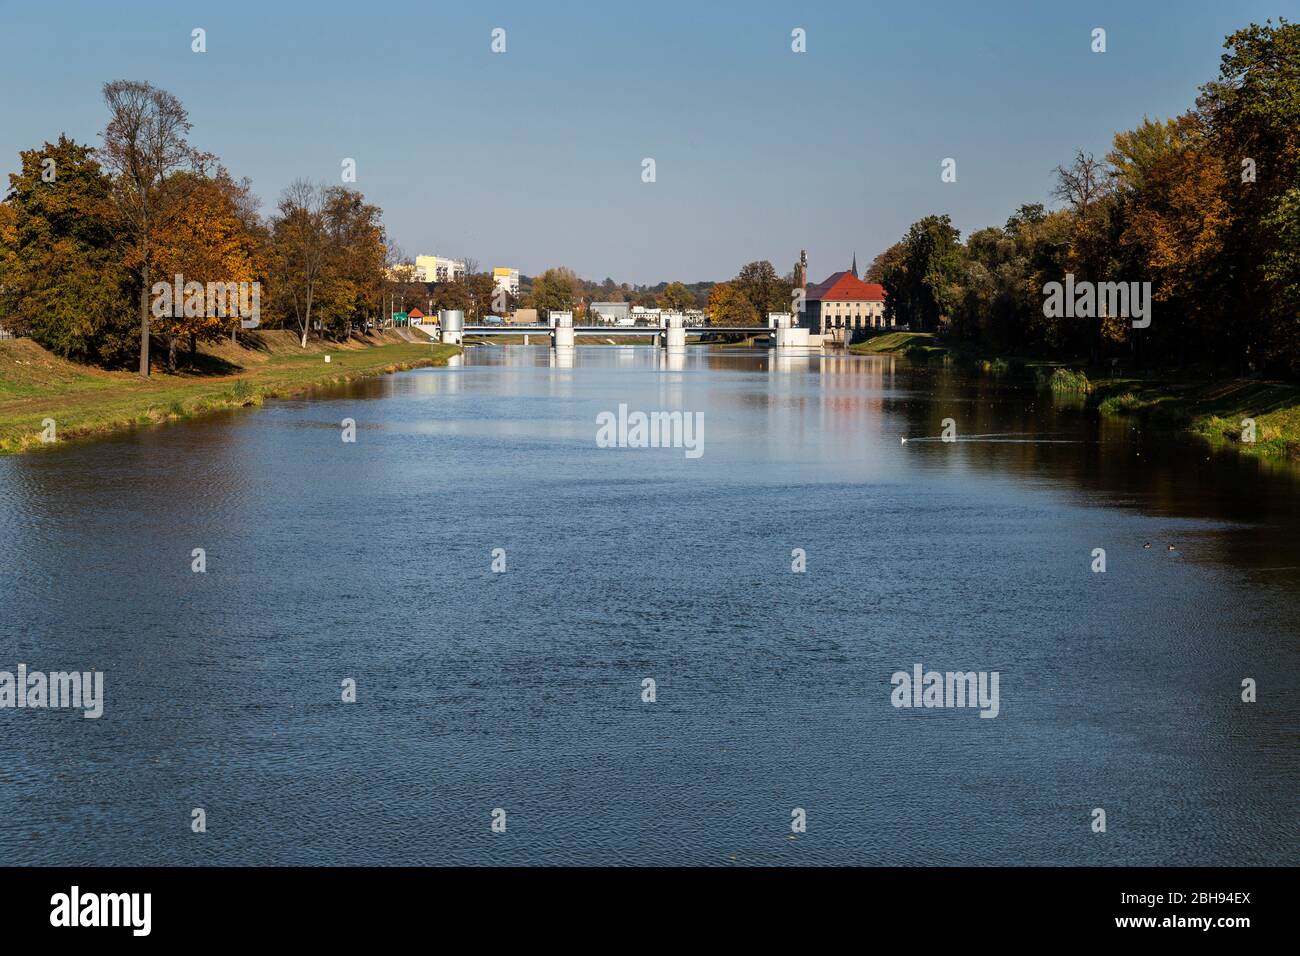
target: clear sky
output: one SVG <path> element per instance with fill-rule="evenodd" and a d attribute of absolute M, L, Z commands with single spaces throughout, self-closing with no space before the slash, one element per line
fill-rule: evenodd
<path fill-rule="evenodd" d="M 1020 202 L 1047 201 L 1051 170 L 1080 147 L 1104 154 L 1115 131 L 1189 108 L 1198 85 L 1216 76 L 1224 35 L 1252 21 L 1300 14 L 1297 0 L 1090 0 L 731 2 L 727 0 L 487 3 L 288 0 L 0 2 L 0 174 L 15 170 L 18 152 L 64 133 L 95 144 L 106 119 L 99 88 L 112 78 L 145 79 L 178 95 L 191 114 L 194 145 L 217 154 L 235 177 L 250 176 L 266 210 L 294 177 L 339 183 L 342 159 L 357 160 L 357 186 L 382 207 L 389 230 L 405 252 L 465 256 L 532 274 L 559 264 L 590 278 L 644 283 L 730 278 L 745 261 L 766 257 L 784 273 L 806 247 L 814 280 L 847 266 L 855 250 L 861 267 L 926 213 L 948 212 L 962 232 L 1003 222 Z M 940 161 L 957 159 L 957 182 L 940 182 Z M 191 29 L 206 29 L 207 53 L 191 53 Z M 1094 27 L 1107 30 L 1107 53 L 1089 50 Z M 791 52 L 794 28 L 807 30 L 807 53 Z M 506 53 L 491 52 L 491 30 L 506 30 Z M 642 183 L 642 159 L 655 159 L 657 182 Z"/>

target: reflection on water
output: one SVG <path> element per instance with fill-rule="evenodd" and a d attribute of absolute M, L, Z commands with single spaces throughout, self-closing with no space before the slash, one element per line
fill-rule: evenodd
<path fill-rule="evenodd" d="M 100 721 L 58 711 L 0 709 L 0 828 L 12 861 L 51 863 L 527 863 L 1294 863 L 1296 683 L 1300 540 L 1295 477 L 1184 439 L 1093 416 L 1012 382 L 880 358 L 693 347 L 680 354 L 643 347 L 484 347 L 447 368 L 425 369 L 0 462 L 0 668 L 102 669 L 107 701 Z M 964 710 L 894 710 L 889 676 L 916 663 L 938 670 L 998 670 L 1002 712 L 991 721 Z M 597 449 L 595 417 L 623 403 L 634 409 L 704 412 L 705 455 L 690 461 L 677 449 Z M 189 833 L 190 810 L 201 805 L 218 840 Z M 939 435 L 946 417 L 958 423 L 959 443 L 900 441 Z M 791 807 L 808 810 L 809 832 L 788 840 Z M 508 808 L 509 835 L 490 834 L 490 811 Z M 1110 833 L 1092 835 L 1090 809 L 1106 807 Z M 1258 680 L 1259 703 L 1240 702 L 1242 678 Z M 340 681 L 357 680 L 358 703 L 341 703 Z M 192 549 L 207 550 L 207 574 L 190 572 Z M 357 443 L 340 442 L 340 421 L 356 419 Z M 490 572 L 492 549 L 507 551 L 507 573 Z M 807 573 L 790 573 L 793 549 L 807 552 Z M 1091 573 L 1093 549 L 1106 549 L 1107 573 Z M 645 677 L 657 681 L 657 703 L 640 701 Z"/>

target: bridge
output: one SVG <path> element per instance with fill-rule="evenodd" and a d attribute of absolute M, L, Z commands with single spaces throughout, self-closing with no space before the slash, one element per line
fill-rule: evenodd
<path fill-rule="evenodd" d="M 809 340 L 809 330 L 794 327 L 793 318 L 789 313 L 770 313 L 768 326 L 685 326 L 681 313 L 666 315 L 663 324 L 656 326 L 614 326 L 596 325 L 574 326 L 571 312 L 553 313 L 554 324 L 466 325 L 462 313 L 457 311 L 440 312 L 439 326 L 423 325 L 414 326 L 435 341 L 459 344 L 465 336 L 547 335 L 552 347 L 559 349 L 573 348 L 578 335 L 602 337 L 654 337 L 656 343 L 674 351 L 685 347 L 687 336 L 726 335 L 767 336 L 775 348 L 782 349 L 804 349 L 815 346 Z"/>
<path fill-rule="evenodd" d="M 611 336 L 660 336 L 666 330 L 659 326 L 602 326 L 571 326 L 575 335 Z M 462 328 L 464 336 L 531 334 L 551 334 L 555 329 L 548 325 L 525 325 L 467 325 Z M 773 331 L 765 326 L 691 326 L 682 328 L 687 335 L 724 334 L 766 335 Z"/>

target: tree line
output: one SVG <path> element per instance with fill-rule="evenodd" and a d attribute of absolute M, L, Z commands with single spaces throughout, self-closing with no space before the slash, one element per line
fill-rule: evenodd
<path fill-rule="evenodd" d="M 736 277 L 725 282 L 699 282 L 690 284 L 674 281 L 647 287 L 618 286 L 610 279 L 598 284 L 581 279 L 573 270 L 563 267 L 549 269 L 533 279 L 521 278 L 521 308 L 537 308 L 540 312 L 573 310 L 577 319 L 586 320 L 593 301 L 610 301 L 676 312 L 706 310 L 715 324 L 766 326 L 766 314 L 771 311 L 788 311 L 791 306 L 794 275 L 778 276 L 770 261 L 762 260 L 742 266 Z"/>
<path fill-rule="evenodd" d="M 918 330 L 943 331 L 958 341 L 991 351 L 1090 357 L 1094 361 L 1121 355 L 1146 366 L 1199 366 L 1300 378 L 1300 27 L 1285 20 L 1255 24 L 1227 36 L 1218 78 L 1202 86 L 1194 107 L 1172 120 L 1150 120 L 1117 135 L 1104 160 L 1080 150 L 1071 163 L 1056 168 L 1053 196 L 1061 205 L 1051 211 L 1039 202 L 1022 205 L 1002 226 L 979 229 L 963 241 L 947 215 L 927 215 L 873 262 L 866 277 L 885 286 L 887 312 Z M 1070 275 L 1078 282 L 1151 282 L 1152 325 L 1139 329 L 1117 314 L 1080 318 L 1047 315 L 1043 288 Z"/>
<path fill-rule="evenodd" d="M 262 326 L 292 329 L 304 348 L 311 334 L 340 339 L 378 318 L 401 286 L 390 271 L 400 254 L 386 235 L 381 210 L 353 188 L 296 180 L 283 191 L 273 212 L 264 218 L 247 179 L 235 180 L 216 158 L 189 144 L 190 123 L 185 109 L 175 96 L 148 83 L 119 80 L 102 88 L 109 118 L 97 149 L 61 134 L 56 142 L 20 152 L 20 172 L 9 175 L 9 189 L 0 207 L 0 314 L 6 327 L 69 359 L 112 367 L 134 364 L 142 375 L 150 374 L 151 350 L 161 345 L 168 369 L 176 368 L 180 346 L 194 353 L 199 341 L 239 335 L 240 317 L 218 309 L 188 307 L 160 315 L 153 302 L 155 285 L 180 275 L 188 283 L 259 283 Z M 485 301 L 481 274 L 442 294 L 453 298 L 466 292 Z"/>

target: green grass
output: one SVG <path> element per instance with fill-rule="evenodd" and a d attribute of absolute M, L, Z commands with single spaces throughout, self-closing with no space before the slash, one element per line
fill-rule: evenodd
<path fill-rule="evenodd" d="M 1170 381 L 1167 377 L 1136 378 L 1112 367 L 1080 369 L 1080 363 L 1053 359 L 993 357 L 968 353 L 926 333 L 894 332 L 880 335 L 849 347 L 856 354 L 897 354 L 922 363 L 937 360 L 969 366 L 992 375 L 1032 372 L 1040 387 L 1051 390 L 1055 402 L 1083 403 L 1108 416 L 1132 416 L 1157 426 L 1189 431 L 1219 445 L 1229 444 L 1249 455 L 1300 464 L 1300 387 L 1283 383 L 1236 379 L 1217 382 L 1188 384 Z M 1255 442 L 1245 441 L 1244 418 L 1255 422 Z"/>
<path fill-rule="evenodd" d="M 42 420 L 54 419 L 59 440 L 102 434 L 126 428 L 193 416 L 211 410 L 261 404 L 265 398 L 299 393 L 312 387 L 427 365 L 442 364 L 460 349 L 450 346 L 387 341 L 373 345 L 346 344 L 331 348 L 313 341 L 305 351 L 286 347 L 287 337 L 265 332 L 256 339 L 261 347 L 247 350 L 224 343 L 201 357 L 219 365 L 221 374 L 167 374 L 156 371 L 147 381 L 127 372 L 111 372 L 82 366 L 60 359 L 26 339 L 0 341 L 0 454 L 42 447 Z"/>
<path fill-rule="evenodd" d="M 1161 382 L 1120 381 L 1100 389 L 1098 407 L 1102 414 L 1114 416 L 1128 415 L 1153 424 L 1179 428 L 1195 433 L 1215 444 L 1230 444 L 1245 453 L 1263 458 L 1300 462 L 1300 388 L 1283 383 L 1233 379 L 1219 382 L 1192 385 Z M 1255 422 L 1255 442 L 1247 441 L 1244 418 Z"/>
<path fill-rule="evenodd" d="M 929 357 L 946 354 L 950 351 L 944 346 L 939 344 L 932 333 L 908 332 L 891 332 L 874 336 L 864 341 L 850 345 L 848 350 L 856 354 L 901 354 L 910 357 Z"/>

